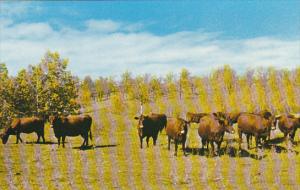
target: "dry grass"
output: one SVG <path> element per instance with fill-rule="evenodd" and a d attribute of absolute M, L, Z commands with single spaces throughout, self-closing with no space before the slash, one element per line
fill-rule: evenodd
<path fill-rule="evenodd" d="M 191 127 L 191 147 L 195 151 L 189 153 L 188 158 L 184 157 L 182 152 L 178 151 L 178 157 L 173 157 L 174 146 L 171 146 L 171 151 L 167 151 L 167 138 L 164 132 L 160 134 L 157 146 L 153 147 L 151 139 L 149 148 L 144 144 L 144 148 L 140 150 L 136 127 L 136 122 L 133 118 L 138 111 L 138 104 L 130 102 L 127 109 L 127 118 L 118 114 L 114 114 L 109 107 L 101 106 L 98 115 L 102 129 L 93 124 L 93 147 L 85 150 L 78 149 L 82 142 L 82 137 L 67 138 L 67 144 L 65 149 L 57 147 L 56 140 L 49 126 L 45 128 L 47 144 L 35 144 L 36 134 L 22 135 L 26 143 L 19 145 L 15 144 L 15 137 L 11 136 L 7 145 L 0 145 L 0 189 L 8 189 L 12 188 L 21 189 L 133 189 L 189 189 L 200 189 L 208 187 L 212 189 L 246 189 L 250 188 L 261 189 L 277 189 L 279 185 L 287 189 L 300 189 L 300 146 L 300 129 L 296 136 L 297 146 L 293 147 L 293 152 L 287 152 L 285 143 L 275 140 L 273 145 L 264 149 L 262 159 L 257 159 L 255 149 L 245 150 L 242 156 L 225 154 L 220 157 L 209 157 L 206 152 L 203 156 L 198 154 L 199 143 L 196 124 Z M 160 112 L 165 112 L 168 107 L 159 100 L 155 106 L 159 107 Z M 195 110 L 191 101 L 186 99 L 185 103 L 188 109 Z M 236 150 L 239 145 L 235 141 L 231 144 L 232 150 Z M 151 112 L 151 107 L 147 104 L 144 112 Z M 187 164 L 191 164 L 190 170 L 186 169 Z M 116 125 L 111 132 L 114 119 Z M 281 134 L 277 134 L 276 139 L 280 139 Z M 222 146 L 224 148 L 226 144 L 226 139 Z M 158 169 L 158 163 L 163 167 Z M 101 162 L 96 161 L 98 156 Z"/>

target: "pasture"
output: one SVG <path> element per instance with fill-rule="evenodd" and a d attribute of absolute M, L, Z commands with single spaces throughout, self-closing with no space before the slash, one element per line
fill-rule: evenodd
<path fill-rule="evenodd" d="M 278 131 L 272 132 L 272 138 L 271 145 L 256 153 L 254 149 L 246 150 L 246 143 L 242 143 L 245 149 L 241 157 L 235 153 L 238 147 L 237 135 L 225 135 L 225 140 L 222 145 L 224 154 L 219 157 L 209 157 L 206 152 L 199 154 L 197 149 L 201 147 L 197 131 L 197 125 L 193 123 L 190 129 L 190 145 L 192 149 L 185 158 L 180 146 L 177 157 L 174 156 L 174 144 L 171 145 L 171 151 L 167 151 L 167 137 L 164 130 L 159 136 L 157 146 L 152 146 L 152 138 L 148 149 L 144 139 L 144 148 L 140 149 L 136 126 L 137 122 L 133 119 L 139 112 L 139 105 L 137 101 L 127 101 L 124 111 L 119 112 L 112 108 L 112 101 L 96 102 L 91 102 L 84 108 L 93 118 L 92 131 L 93 135 L 92 146 L 80 151 L 79 147 L 83 141 L 82 137 L 66 138 L 66 148 L 57 147 L 57 140 L 54 136 L 53 130 L 46 124 L 45 131 L 46 144 L 35 144 L 36 134 L 22 134 L 23 144 L 15 144 L 15 136 L 11 136 L 6 145 L 0 144 L 0 189 L 254 189 L 300 189 L 300 137 L 299 129 L 295 139 L 298 145 L 294 146 L 292 151 L 287 151 L 285 142 L 281 142 L 282 133 Z M 188 110 L 195 111 L 197 103 L 190 98 L 179 99 L 175 98 L 163 98 L 144 105 L 144 113 L 159 112 L 169 115 L 173 113 L 184 113 Z M 263 159 L 256 159 L 257 154 L 261 155 Z"/>

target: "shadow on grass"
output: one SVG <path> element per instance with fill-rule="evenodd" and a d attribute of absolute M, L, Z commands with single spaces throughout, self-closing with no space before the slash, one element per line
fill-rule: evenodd
<path fill-rule="evenodd" d="M 256 155 L 258 154 L 253 154 L 247 151 L 248 150 L 241 149 L 241 151 L 233 147 L 227 148 L 226 149 L 225 147 L 220 149 L 220 154 L 218 155 L 217 154 L 211 155 L 210 150 L 206 149 L 198 148 L 187 148 L 186 151 L 188 153 L 191 155 L 196 155 L 205 156 L 209 158 L 211 158 L 213 157 L 227 155 L 230 157 L 239 157 L 243 158 L 244 157 L 248 157 L 257 160 L 261 160 L 261 159 L 266 157 L 266 155 L 260 156 Z"/>
<path fill-rule="evenodd" d="M 46 143 L 40 142 L 37 143 L 36 141 L 34 142 L 25 142 L 25 144 L 35 144 L 46 145 L 59 144 L 56 142 L 52 142 L 50 141 L 46 142 L 48 141 L 44 142 Z"/>
<path fill-rule="evenodd" d="M 270 144 L 277 144 L 281 143 L 285 141 L 285 138 L 284 137 L 280 137 L 278 138 L 271 139 L 267 142 Z"/>
<path fill-rule="evenodd" d="M 106 145 L 94 145 L 96 146 L 92 145 L 86 146 L 80 147 L 82 146 L 77 147 L 73 147 L 73 149 L 86 150 L 90 150 L 98 148 L 109 148 L 116 147 L 120 144 L 110 144 Z"/>

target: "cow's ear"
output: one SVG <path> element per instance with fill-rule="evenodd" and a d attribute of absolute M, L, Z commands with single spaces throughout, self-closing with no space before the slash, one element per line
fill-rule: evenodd
<path fill-rule="evenodd" d="M 135 120 L 139 120 L 139 117 L 135 116 L 137 117 L 134 117 Z"/>

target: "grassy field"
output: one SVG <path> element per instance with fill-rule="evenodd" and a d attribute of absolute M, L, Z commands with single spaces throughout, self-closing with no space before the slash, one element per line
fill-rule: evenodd
<path fill-rule="evenodd" d="M 193 124 L 190 129 L 190 145 L 192 149 L 186 158 L 180 150 L 177 157 L 173 157 L 174 145 L 171 146 L 171 151 L 167 151 L 167 138 L 164 131 L 159 135 L 158 144 L 154 147 L 151 139 L 149 149 L 144 141 L 144 149 L 139 149 L 139 141 L 136 128 L 137 123 L 133 118 L 139 111 L 139 104 L 135 102 L 127 102 L 124 112 L 116 113 L 110 101 L 98 103 L 94 102 L 89 105 L 86 110 L 92 109 L 93 124 L 92 128 L 93 136 L 92 147 L 85 150 L 78 149 L 82 142 L 82 137 L 67 138 L 66 148 L 58 148 L 56 139 L 48 124 L 45 129 L 47 144 L 37 144 L 33 143 L 36 139 L 35 134 L 27 135 L 23 134 L 22 138 L 26 143 L 15 145 L 15 137 L 11 136 L 7 145 L 0 145 L 0 189 L 204 189 L 300 189 L 300 161 L 299 130 L 296 136 L 297 145 L 293 147 L 293 151 L 287 151 L 285 142 L 281 142 L 282 134 L 278 131 L 272 134 L 273 139 L 270 146 L 256 153 L 255 149 L 245 150 L 241 157 L 235 153 L 238 146 L 237 135 L 226 135 L 225 141 L 222 146 L 224 151 L 223 155 L 219 157 L 210 157 L 207 152 L 199 154 L 198 149 L 201 145 L 197 134 L 197 125 Z M 180 101 L 176 99 L 162 99 L 144 106 L 144 113 L 154 112 L 173 113 L 175 109 L 183 112 L 187 110 L 196 110 L 193 100 L 187 99 Z M 256 155 L 261 155 L 263 159 L 256 159 Z"/>

